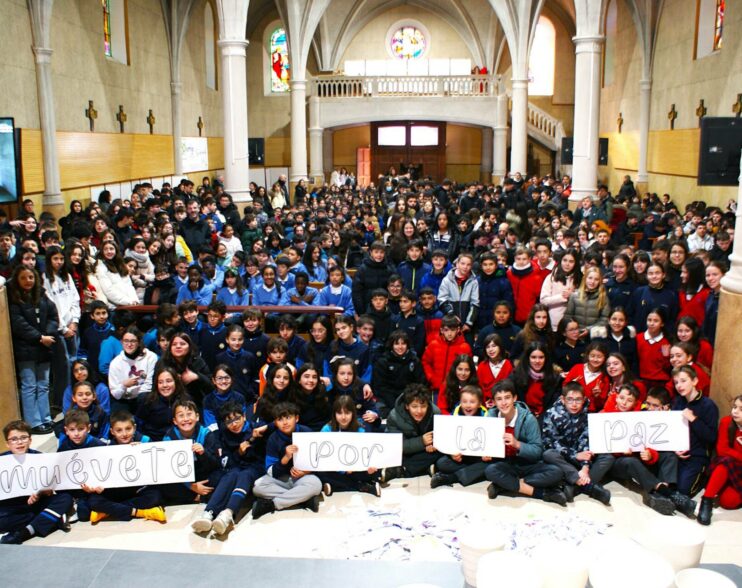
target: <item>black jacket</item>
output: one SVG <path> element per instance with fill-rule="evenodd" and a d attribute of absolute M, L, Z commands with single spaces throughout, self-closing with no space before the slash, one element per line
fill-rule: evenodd
<path fill-rule="evenodd" d="M 373 290 L 379 288 L 386 289 L 388 280 L 393 272 L 385 259 L 380 262 L 375 262 L 369 256 L 363 260 L 361 265 L 358 269 L 352 281 L 352 294 L 354 307 L 359 314 L 365 313 L 371 300 L 371 295 Z"/>
<path fill-rule="evenodd" d="M 208 223 L 204 220 L 200 219 L 195 222 L 187 217 L 180 224 L 180 232 L 194 256 L 197 256 L 198 250 L 201 245 L 210 243 L 211 233 Z"/>
<path fill-rule="evenodd" d="M 409 383 L 425 383 L 425 376 L 420 359 L 413 352 L 408 350 L 403 356 L 398 356 L 389 349 L 374 363 L 373 367 L 371 384 L 375 395 L 390 409 L 395 406 L 396 400 Z"/>
<path fill-rule="evenodd" d="M 30 303 L 15 304 L 11 302 L 9 306 L 14 355 L 16 362 L 24 362 L 31 361 L 41 363 L 49 362 L 51 357 L 51 349 L 41 345 L 40 340 L 42 335 L 61 336 L 58 331 L 59 325 L 58 313 L 55 304 L 43 293 L 37 306 Z"/>

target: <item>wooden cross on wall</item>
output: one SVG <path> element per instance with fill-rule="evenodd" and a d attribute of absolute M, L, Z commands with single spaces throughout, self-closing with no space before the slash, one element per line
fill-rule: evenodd
<path fill-rule="evenodd" d="M 670 110 L 667 115 L 667 117 L 670 122 L 670 130 L 674 130 L 675 119 L 676 121 L 678 114 L 678 113 L 675 108 L 675 104 L 673 103 Z"/>
<path fill-rule="evenodd" d="M 200 137 L 201 137 L 204 126 L 205 126 L 201 116 L 199 116 L 196 127 L 197 125 L 199 136 Z"/>
<path fill-rule="evenodd" d="M 119 123 L 120 129 L 120 133 L 124 133 L 124 126 L 127 120 L 127 116 L 124 110 L 123 105 L 119 105 L 119 109 L 116 115 L 116 119 Z"/>
<path fill-rule="evenodd" d="M 149 133 L 153 135 L 153 128 L 155 124 L 156 120 L 155 115 L 154 117 L 153 112 L 151 108 L 149 111 L 148 118 L 147 116 L 146 121 L 149 127 Z"/>
<path fill-rule="evenodd" d="M 622 126 L 624 122 L 621 111 L 617 119 L 617 123 L 618 133 L 621 133 L 622 131 Z"/>
<path fill-rule="evenodd" d="M 698 121 L 699 127 L 701 126 L 701 122 L 703 117 L 707 114 L 707 110 L 704 104 L 704 100 L 702 99 L 701 98 L 698 106 L 695 111 L 696 116 L 698 117 Z"/>
<path fill-rule="evenodd" d="M 85 111 L 85 115 L 89 120 L 89 127 L 91 132 L 93 132 L 95 124 L 95 119 L 97 119 L 98 113 L 95 109 L 93 100 L 89 100 L 89 106 Z"/>

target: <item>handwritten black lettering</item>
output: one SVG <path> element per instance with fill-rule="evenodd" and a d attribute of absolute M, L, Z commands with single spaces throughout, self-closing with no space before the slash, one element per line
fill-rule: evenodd
<path fill-rule="evenodd" d="M 151 458 L 151 468 L 153 483 L 157 484 L 158 480 L 158 453 L 165 453 L 165 448 L 152 447 L 141 451 L 142 454 L 149 454 Z"/>
<path fill-rule="evenodd" d="M 66 467 L 67 477 L 71 479 L 75 484 L 80 485 L 85 484 L 87 481 L 89 476 L 85 471 L 85 463 L 78 457 L 78 453 L 75 453 L 70 460 Z"/>
<path fill-rule="evenodd" d="M 137 467 L 137 459 L 132 455 L 126 455 L 119 464 L 119 471 L 121 476 L 128 482 L 132 483 L 137 481 L 141 475 L 141 471 Z"/>
<path fill-rule="evenodd" d="M 178 451 L 171 457 L 171 467 L 173 472 L 182 479 L 187 480 L 192 476 L 192 468 L 189 464 L 189 456 L 187 452 L 183 451 Z M 187 468 L 183 468 L 187 465 Z"/>

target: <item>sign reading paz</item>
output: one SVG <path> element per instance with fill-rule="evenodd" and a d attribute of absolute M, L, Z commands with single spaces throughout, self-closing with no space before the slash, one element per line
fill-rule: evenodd
<path fill-rule="evenodd" d="M 635 452 L 650 448 L 660 451 L 685 451 L 689 449 L 689 431 L 688 422 L 679 411 L 640 411 L 642 412 L 612 413 L 597 413 L 588 415 L 589 441 L 590 451 L 594 453 L 622 453 L 630 450 Z"/>
<path fill-rule="evenodd" d="M 378 433 L 328 432 L 330 433 L 294 433 L 291 438 L 298 449 L 293 458 L 295 468 L 305 471 L 364 471 L 371 467 L 378 469 L 402 465 L 402 434 Z"/>
<path fill-rule="evenodd" d="M 447 415 L 434 415 L 434 446 L 443 453 L 451 455 L 485 456 L 499 458 L 505 457 L 504 435 L 505 431 L 505 423 L 503 418 L 453 416 Z"/>
<path fill-rule="evenodd" d="M 174 441 L 90 448 L 59 453 L 10 455 L 0 457 L 0 499 L 26 496 L 44 490 L 63 490 L 80 489 L 82 484 L 107 488 L 153 485 L 194 481 L 195 473 L 191 440 Z"/>

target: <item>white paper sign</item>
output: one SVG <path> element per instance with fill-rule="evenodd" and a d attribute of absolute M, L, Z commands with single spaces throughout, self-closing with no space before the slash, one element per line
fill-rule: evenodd
<path fill-rule="evenodd" d="M 443 453 L 450 455 L 462 454 L 472 456 L 484 456 L 500 458 L 505 457 L 504 435 L 505 431 L 505 421 L 501 418 L 455 416 L 448 415 L 434 415 L 434 446 Z"/>
<path fill-rule="evenodd" d="M 0 499 L 24 496 L 43 490 L 64 490 L 79 489 L 83 483 L 108 488 L 153 485 L 194 481 L 195 472 L 191 440 L 174 441 L 97 447 L 59 453 L 10 455 L 0 457 Z"/>
<path fill-rule="evenodd" d="M 588 415 L 589 439 L 590 451 L 594 453 L 622 453 L 630 450 L 641 451 L 647 447 L 660 451 L 685 451 L 689 449 L 689 426 L 681 411 L 639 411 L 635 412 L 597 413 Z"/>
<path fill-rule="evenodd" d="M 300 470 L 309 471 L 366 471 L 369 467 L 380 468 L 394 467 L 402 465 L 402 434 L 392 433 L 377 433 L 328 432 L 324 433 L 293 433 L 292 440 L 299 450 L 293 455 L 294 467 Z"/>

